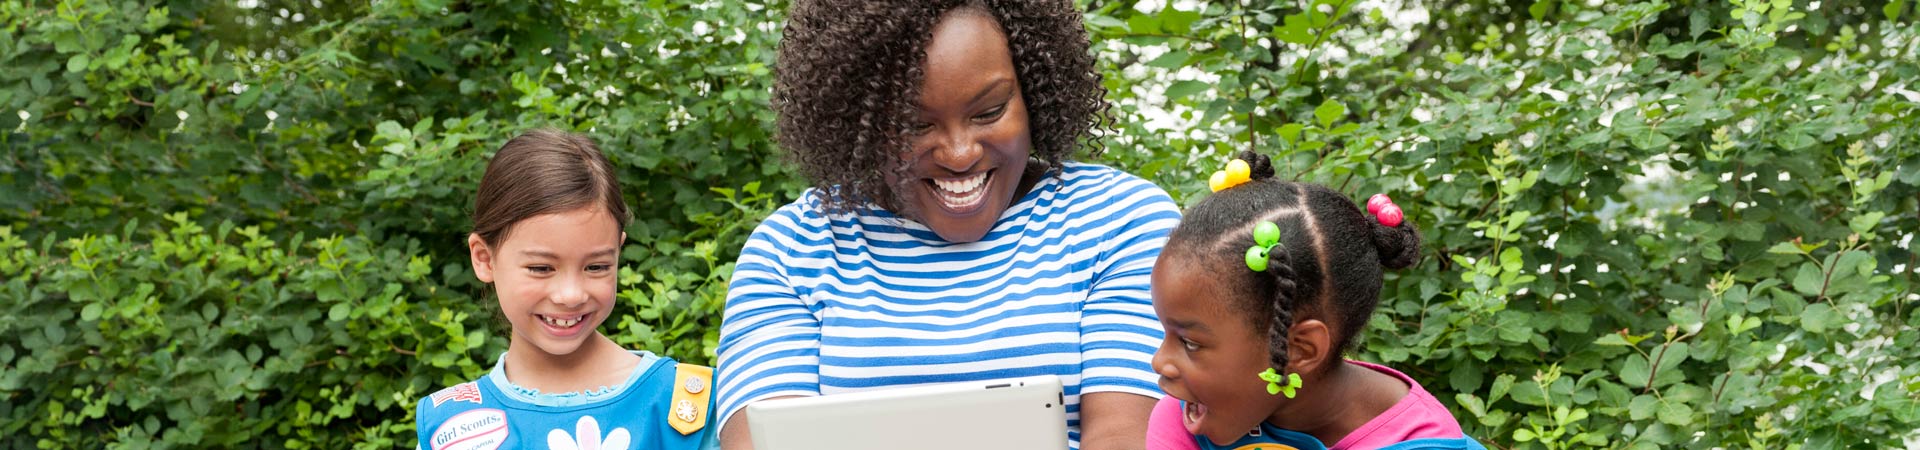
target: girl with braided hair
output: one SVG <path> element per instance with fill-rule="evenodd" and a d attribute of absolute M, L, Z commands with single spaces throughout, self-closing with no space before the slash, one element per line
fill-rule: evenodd
<path fill-rule="evenodd" d="M 1447 409 L 1410 377 L 1387 367 L 1340 358 L 1368 321 L 1379 300 L 1383 269 L 1405 268 L 1417 260 L 1420 236 L 1385 195 L 1376 195 L 1364 211 L 1340 193 L 1320 185 L 1276 180 L 1269 159 L 1249 150 L 1211 181 L 1216 193 L 1187 209 L 1154 267 L 1150 280 L 1154 308 L 1166 332 L 1152 362 L 1166 396 L 1152 410 L 1148 433 L 1148 449 L 1481 449 L 1481 445 L 1465 435 Z"/>

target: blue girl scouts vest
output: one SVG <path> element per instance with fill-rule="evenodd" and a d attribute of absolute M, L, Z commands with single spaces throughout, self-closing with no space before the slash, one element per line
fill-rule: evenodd
<path fill-rule="evenodd" d="M 1328 448 L 1318 439 L 1305 433 L 1273 427 L 1263 421 L 1259 429 L 1255 430 L 1226 446 L 1215 445 L 1206 436 L 1193 436 L 1201 449 L 1208 450 L 1324 450 Z M 1381 448 L 1381 450 L 1486 450 L 1475 440 L 1463 437 L 1450 439 L 1434 438 L 1409 440 Z"/>
<path fill-rule="evenodd" d="M 450 387 L 421 400 L 416 409 L 416 427 L 420 450 L 568 449 L 583 450 L 695 449 L 714 447 L 718 438 L 707 424 L 712 420 L 712 368 L 676 363 L 673 359 L 646 355 L 653 363 L 636 369 L 645 372 L 632 377 L 628 385 L 614 395 L 566 406 L 550 406 L 531 403 L 506 395 L 490 376 Z"/>

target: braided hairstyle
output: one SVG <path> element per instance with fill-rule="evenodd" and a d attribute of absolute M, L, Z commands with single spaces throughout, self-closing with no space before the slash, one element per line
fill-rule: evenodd
<path fill-rule="evenodd" d="M 1334 348 L 1344 352 L 1362 330 L 1379 302 L 1383 270 L 1409 267 L 1419 259 L 1420 234 L 1409 220 L 1393 228 L 1382 225 L 1343 194 L 1318 184 L 1288 182 L 1275 179 L 1270 159 L 1248 150 L 1237 157 L 1250 163 L 1252 181 L 1223 190 L 1189 207 L 1169 238 L 1162 256 L 1210 268 L 1223 292 L 1230 292 L 1229 307 L 1242 313 L 1255 329 L 1266 329 L 1272 367 L 1284 370 L 1288 362 L 1288 330 L 1300 315 L 1322 319 L 1334 330 Z M 1260 221 L 1273 221 L 1281 230 L 1281 242 L 1270 251 L 1267 271 L 1254 273 L 1245 263 L 1245 250 L 1254 243 L 1253 230 Z"/>
<path fill-rule="evenodd" d="M 886 174 L 901 174 L 907 169 L 900 156 L 909 150 L 909 137 L 920 87 L 924 80 L 925 50 L 936 24 L 951 10 L 972 9 L 989 14 L 1006 34 L 1010 57 L 1028 109 L 1033 157 L 1057 169 L 1080 148 L 1098 151 L 1097 135 L 1110 123 L 1105 95 L 1081 12 L 1068 0 L 794 0 L 778 49 L 771 105 L 776 115 L 776 140 L 824 198 L 824 209 L 836 212 L 857 211 L 871 203 L 898 212 L 897 187 L 886 183 Z"/>

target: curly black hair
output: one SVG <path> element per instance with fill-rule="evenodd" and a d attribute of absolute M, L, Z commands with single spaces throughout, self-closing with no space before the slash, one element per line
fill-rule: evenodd
<path fill-rule="evenodd" d="M 909 150 L 908 134 L 924 73 L 925 47 L 937 22 L 955 8 L 979 8 L 991 14 L 1007 36 L 1011 58 L 1029 112 L 1033 157 L 1056 169 L 1080 147 L 1098 152 L 1097 134 L 1110 124 L 1104 90 L 1080 13 L 1070 0 L 796 0 L 792 5 L 777 55 L 772 106 L 777 115 L 775 138 L 823 197 L 825 210 L 839 212 L 862 210 L 873 204 L 897 211 L 896 187 L 887 184 L 886 176 L 906 171 L 900 156 Z"/>
<path fill-rule="evenodd" d="M 1378 303 L 1384 270 L 1409 267 L 1419 261 L 1421 236 L 1410 220 L 1393 227 L 1383 226 L 1343 194 L 1318 184 L 1289 182 L 1276 179 L 1269 158 L 1244 150 L 1238 158 L 1250 162 L 1252 181 L 1217 192 L 1186 209 L 1179 225 L 1171 232 L 1161 257 L 1205 267 L 1207 273 L 1218 274 L 1217 285 L 1234 294 L 1224 301 L 1257 329 L 1267 330 L 1270 364 L 1277 369 L 1287 366 L 1287 333 L 1299 314 L 1324 320 L 1334 331 L 1334 349 L 1346 350 L 1367 324 Z M 1275 222 L 1282 231 L 1281 243 L 1270 251 L 1267 271 L 1254 272 L 1245 264 L 1247 248 L 1254 245 L 1253 228 L 1262 220 Z"/>

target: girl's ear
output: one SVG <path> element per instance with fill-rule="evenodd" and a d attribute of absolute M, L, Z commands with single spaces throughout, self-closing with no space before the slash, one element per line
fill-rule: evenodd
<path fill-rule="evenodd" d="M 1332 359 L 1339 357 L 1332 347 L 1331 331 L 1325 322 L 1317 319 L 1308 319 L 1297 322 L 1288 329 L 1289 341 L 1287 370 L 1291 373 L 1315 373 Z"/>
<path fill-rule="evenodd" d="M 467 243 L 470 253 L 470 259 L 476 278 L 485 283 L 492 283 L 495 260 L 495 255 L 480 236 L 470 233 Z"/>

